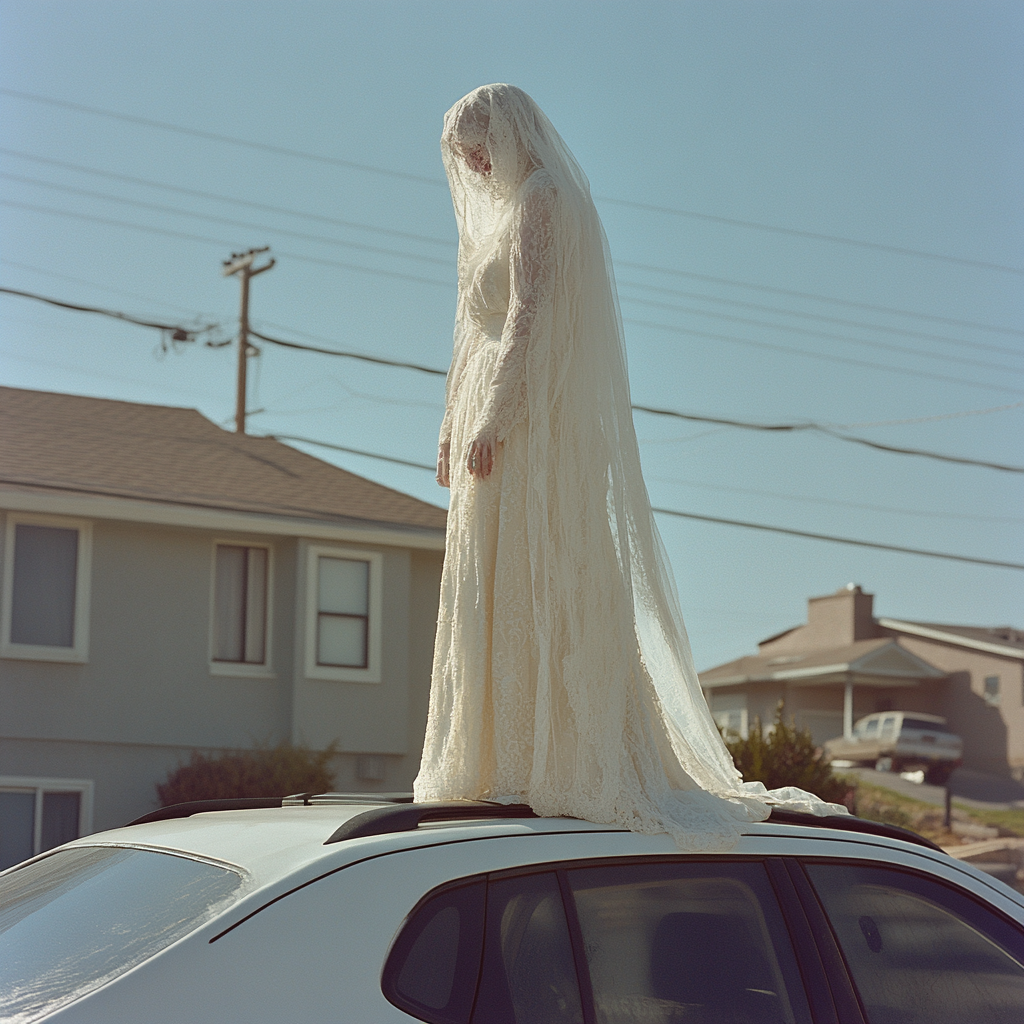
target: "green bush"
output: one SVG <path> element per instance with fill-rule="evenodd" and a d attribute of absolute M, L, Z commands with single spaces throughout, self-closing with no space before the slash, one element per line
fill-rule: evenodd
<path fill-rule="evenodd" d="M 829 802 L 845 803 L 850 789 L 846 781 L 833 775 L 831 766 L 823 760 L 807 729 L 797 729 L 792 719 L 787 723 L 784 717 L 784 703 L 779 701 L 772 729 L 766 734 L 759 717 L 755 719 L 746 739 L 724 735 L 727 746 L 744 781 L 760 781 L 769 789 L 791 786 L 798 787 Z"/>
<path fill-rule="evenodd" d="M 257 747 L 251 750 L 208 755 L 194 750 L 189 760 L 170 773 L 166 781 L 156 787 L 160 805 L 164 806 L 187 801 L 247 797 L 265 797 L 284 796 L 301 792 L 327 792 L 334 788 L 334 776 L 327 766 L 335 753 L 335 743 L 321 751 L 284 743 L 272 747 Z"/>

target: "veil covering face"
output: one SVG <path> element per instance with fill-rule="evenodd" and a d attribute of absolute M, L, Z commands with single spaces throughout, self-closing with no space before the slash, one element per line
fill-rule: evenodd
<path fill-rule="evenodd" d="M 500 338 L 500 356 L 473 430 L 476 436 L 503 443 L 515 430 L 525 431 L 523 541 L 526 622 L 515 626 L 524 640 L 531 679 L 531 738 L 496 735 L 494 744 L 512 744 L 530 759 L 527 782 L 516 793 L 475 786 L 464 753 L 476 740 L 458 735 L 451 710 L 460 697 L 444 688 L 475 683 L 456 679 L 461 652 L 438 646 L 422 769 L 415 785 L 417 799 L 483 798 L 527 802 L 539 813 L 618 823 L 638 832 L 669 833 L 683 850 L 724 849 L 736 843 L 745 822 L 766 819 L 773 804 L 815 813 L 846 813 L 845 809 L 793 788 L 769 793 L 761 783 L 744 783 L 712 719 L 698 682 L 672 576 L 646 492 L 632 417 L 623 332 L 607 241 L 582 170 L 545 115 L 528 95 L 510 84 L 479 87 L 446 113 L 441 146 L 459 231 L 459 294 L 442 444 L 451 438 L 453 407 L 482 330 Z M 489 327 L 477 313 L 481 272 L 505 247 L 513 281 L 508 315 Z M 450 522 L 448 544 L 458 543 Z"/>

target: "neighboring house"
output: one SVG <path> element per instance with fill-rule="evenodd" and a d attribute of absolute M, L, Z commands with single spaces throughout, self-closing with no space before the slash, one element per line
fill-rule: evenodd
<path fill-rule="evenodd" d="M 987 628 L 918 623 L 873 616 L 873 597 L 852 584 L 831 595 L 808 600 L 808 622 L 761 641 L 758 653 L 702 672 L 699 680 L 718 724 L 746 736 L 755 716 L 768 724 L 780 699 L 799 725 L 808 728 L 817 744 L 839 735 L 849 736 L 856 719 L 876 711 L 895 710 L 923 711 L 943 715 L 964 740 L 965 767 L 1024 776 L 1024 631 L 1008 627 Z"/>
<path fill-rule="evenodd" d="M 417 769 L 426 713 L 446 518 L 445 510 L 359 477 L 273 440 L 225 432 L 195 411 L 0 387 L 0 867 L 74 836 L 121 824 L 155 807 L 155 786 L 194 750 L 238 749 L 290 740 L 320 749 L 337 742 L 336 784 L 340 790 L 408 790 Z"/>

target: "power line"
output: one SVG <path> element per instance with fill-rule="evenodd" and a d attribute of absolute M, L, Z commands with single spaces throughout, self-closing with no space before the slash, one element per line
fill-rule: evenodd
<path fill-rule="evenodd" d="M 72 194 L 154 211 L 273 233 L 390 256 L 449 267 L 451 260 L 388 249 L 359 242 L 318 235 L 191 211 L 156 203 L 131 199 L 96 191 L 58 184 L 27 176 L 0 173 L 1 178 Z M 796 333 L 928 358 L 1014 373 L 1024 373 L 1024 368 L 1015 368 L 949 355 L 908 348 L 887 343 L 791 326 L 783 326 L 764 321 L 715 312 L 679 306 L 623 295 L 623 301 L 630 302 L 687 314 L 701 316 Z M 790 311 L 731 300 L 689 294 L 693 298 L 770 311 L 790 316 L 844 323 L 879 331 L 889 331 L 884 327 L 864 324 L 795 311 Z M 896 329 L 897 333 L 909 334 L 956 344 L 972 344 L 942 337 Z M 659 291 L 676 292 L 671 289 L 655 289 Z"/>
<path fill-rule="evenodd" d="M 616 260 L 615 265 L 659 274 L 663 274 L 733 287 L 739 287 L 762 292 L 780 294 L 798 298 L 898 316 L 914 318 L 1016 336 L 1024 337 L 1024 330 L 994 326 L 948 317 L 904 310 L 894 307 L 883 306 L 759 284 L 641 263 L 620 260 Z"/>
<path fill-rule="evenodd" d="M 961 513 L 926 511 L 856 502 L 740 487 L 667 477 L 647 475 L 648 480 L 705 490 L 772 498 L 777 500 L 871 511 L 886 514 L 926 518 L 1002 524 L 1024 524 L 1024 518 L 1009 516 L 981 516 Z"/>
<path fill-rule="evenodd" d="M 10 155 L 24 160 L 50 165 L 77 172 L 198 198 L 247 207 L 265 212 L 277 213 L 331 224 L 352 229 L 377 233 L 423 243 L 453 248 L 458 244 L 451 240 L 392 229 L 264 203 L 241 199 L 236 197 L 166 184 L 152 180 L 97 169 L 0 147 L 0 154 Z"/>
<path fill-rule="evenodd" d="M 23 100 L 81 112 L 157 129 L 330 165 L 412 181 L 437 187 L 446 186 L 443 179 L 394 170 L 386 168 L 201 130 L 6 88 L 0 88 L 0 94 Z M 991 270 L 1024 276 L 1024 270 L 999 264 L 833 235 L 771 225 L 609 197 L 594 197 L 599 201 L 659 213 L 813 240 L 841 244 L 861 248 Z"/>
<path fill-rule="evenodd" d="M 761 348 L 822 360 L 859 366 L 871 369 L 1013 394 L 1024 394 L 1022 390 L 905 368 L 800 349 L 771 343 L 637 320 L 625 319 L 625 323 L 708 339 Z M 230 247 L 238 243 L 178 231 L 26 203 L 0 199 L 0 205 L 87 221 L 225 247 Z M 335 260 L 278 250 L 280 256 L 305 262 L 451 289 L 452 284 L 416 275 L 376 268 Z"/>
<path fill-rule="evenodd" d="M 447 371 L 429 367 L 419 364 L 394 360 L 357 353 L 287 341 L 270 336 L 250 328 L 249 334 L 265 342 L 290 349 L 348 358 L 385 366 L 408 369 L 431 375 L 447 377 Z"/>
<path fill-rule="evenodd" d="M 246 229 L 285 235 L 305 240 L 342 246 L 368 252 L 439 265 L 450 268 L 453 264 L 451 259 L 414 254 L 370 245 L 365 243 L 334 238 L 223 217 L 213 214 L 197 213 L 166 205 L 116 196 L 110 194 L 53 183 L 29 177 L 0 173 L 0 178 L 15 181 L 49 189 L 153 211 L 208 221 Z"/>
<path fill-rule="evenodd" d="M 1024 570 L 1024 563 L 1019 563 L 973 557 L 880 543 L 767 525 L 661 508 L 652 508 L 652 512 L 683 518 L 788 535 L 804 538 L 941 559 L 1005 568 Z"/>
<path fill-rule="evenodd" d="M 682 413 L 674 410 L 638 405 L 632 405 L 635 411 L 681 419 L 686 421 L 710 423 L 743 429 L 767 432 L 789 432 L 816 431 L 837 439 L 892 453 L 918 456 L 953 463 L 976 466 L 1014 473 L 1024 473 L 1024 467 L 1016 466 L 937 453 L 919 449 L 897 447 L 842 433 L 827 425 L 812 422 L 802 423 L 761 424 L 731 419 Z"/>
<path fill-rule="evenodd" d="M 862 445 L 882 451 L 928 458 L 951 463 L 976 466 L 1014 473 L 1024 473 L 1024 467 L 889 445 L 843 433 L 828 425 L 811 422 L 800 423 L 762 424 L 727 418 L 685 413 L 674 410 L 634 404 L 632 410 L 689 421 L 766 432 L 786 432 L 817 431 L 839 440 Z M 265 342 L 290 349 L 352 359 L 392 367 L 407 369 L 435 376 L 447 377 L 447 371 L 415 363 L 395 360 L 331 348 L 287 341 L 250 329 L 249 333 Z M 25 291 L 0 287 L 0 291 L 72 310 L 99 313 L 146 326 L 168 331 L 196 334 L 197 330 L 140 320 L 115 311 L 69 303 Z M 202 331 L 212 331 L 220 325 L 208 325 Z"/>
<path fill-rule="evenodd" d="M 1011 562 L 973 557 L 887 544 L 743 521 L 656 507 L 652 507 L 653 512 L 670 516 L 744 528 L 848 545 L 982 565 L 1020 570 L 1024 570 L 1024 563 Z M 291 435 L 274 434 L 267 436 L 280 441 L 288 440 L 394 463 L 431 472 L 436 472 L 436 466 L 394 458 L 334 444 Z"/>
<path fill-rule="evenodd" d="M 757 230 L 813 240 L 844 244 L 849 246 L 950 263 L 1024 276 L 1024 269 L 1005 265 L 929 252 L 920 250 L 783 227 L 684 210 L 606 197 L 596 197 L 601 201 L 637 209 Z"/>
<path fill-rule="evenodd" d="M 32 204 L 0 199 L 0 205 L 52 215 L 93 222 L 126 229 L 215 245 L 220 248 L 237 246 L 237 242 L 152 226 Z M 362 265 L 278 250 L 278 255 L 302 262 L 334 267 L 379 276 L 452 289 L 454 284 L 400 272 L 368 267 Z"/>
<path fill-rule="evenodd" d="M 710 339 L 744 346 L 800 355 L 809 358 L 917 377 L 1018 395 L 1024 394 L 1024 390 L 918 370 L 825 353 L 820 353 L 773 343 L 701 331 L 674 325 L 668 325 L 624 317 L 623 322 L 632 325 Z"/>
<path fill-rule="evenodd" d="M 855 338 L 825 331 L 803 328 L 728 314 L 625 296 L 623 301 L 665 310 L 752 326 L 763 327 L 782 332 L 814 337 L 920 357 L 952 362 L 1010 373 L 1024 374 L 1024 367 L 1018 368 L 940 353 L 921 350 L 879 341 Z"/>
<path fill-rule="evenodd" d="M 282 442 L 289 441 L 303 443 L 338 451 L 357 455 L 404 466 L 436 472 L 437 467 L 395 457 L 382 455 L 363 450 L 292 435 L 274 433 L 263 436 Z"/>
<path fill-rule="evenodd" d="M 997 352 L 1018 357 L 1024 356 L 1024 349 L 992 345 L 902 328 L 887 326 L 821 314 L 766 305 L 702 293 L 693 293 L 678 289 L 619 279 L 617 283 L 620 288 L 633 288 L 700 301 L 732 306 L 807 320 L 812 320 L 878 332 Z M 641 301 L 634 298 L 621 296 L 623 301 Z M 974 324 L 974 328 L 985 329 L 983 325 Z"/>
<path fill-rule="evenodd" d="M 28 101 L 77 111 L 212 141 L 216 141 L 310 161 L 388 176 L 434 186 L 444 186 L 445 182 L 441 179 L 404 172 L 274 145 L 181 126 L 166 122 L 124 114 L 71 102 L 0 87 L 0 94 Z"/>
<path fill-rule="evenodd" d="M 277 213 L 444 247 L 454 248 L 456 243 L 452 240 L 406 232 L 238 198 L 230 196 L 170 185 L 149 179 L 120 174 L 0 147 L 0 152 L 21 159 L 180 194 Z M 654 272 L 692 278 L 720 284 L 782 294 L 828 303 L 1006 334 L 1024 336 L 1024 331 L 887 307 L 882 307 L 823 296 L 674 270 L 670 268 L 616 261 L 619 266 L 629 266 Z M 708 295 L 700 295 L 638 282 L 620 280 L 619 285 L 783 314 L 938 341 L 1018 355 L 1021 351 L 918 332 L 760 305 Z"/>
<path fill-rule="evenodd" d="M 103 308 L 72 303 L 16 289 L 0 286 L 0 292 L 43 302 L 53 306 L 75 311 L 85 312 L 102 315 L 144 327 L 156 329 L 171 335 L 171 340 L 177 342 L 194 342 L 198 336 L 219 329 L 219 325 L 212 324 L 197 328 L 184 327 L 179 324 L 168 324 L 140 318 L 124 313 Z"/>

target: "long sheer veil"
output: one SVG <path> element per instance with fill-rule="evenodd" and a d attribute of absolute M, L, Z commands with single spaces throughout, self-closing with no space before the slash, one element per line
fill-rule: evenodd
<path fill-rule="evenodd" d="M 632 414 L 623 329 L 607 240 L 583 170 L 537 104 L 514 85 L 484 85 L 458 102 L 446 115 L 441 147 L 459 229 L 460 299 L 449 388 L 457 387 L 472 329 L 463 306 L 475 267 L 497 247 L 524 189 L 543 179 L 549 196 L 551 286 L 536 309 L 526 356 L 525 393 L 529 467 L 526 503 L 537 677 L 532 804 L 540 813 L 569 814 L 618 821 L 644 832 L 668 831 L 683 848 L 704 848 L 734 841 L 745 821 L 766 819 L 772 803 L 821 814 L 846 811 L 799 790 L 766 791 L 760 783 L 743 783 L 711 716 L 698 681 L 672 575 L 644 483 Z M 469 170 L 463 157 L 467 147 L 485 145 L 493 169 L 486 176 Z M 640 791 L 622 782 L 635 774 Z"/>

